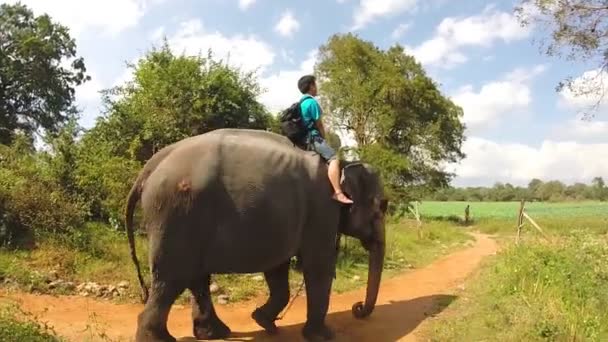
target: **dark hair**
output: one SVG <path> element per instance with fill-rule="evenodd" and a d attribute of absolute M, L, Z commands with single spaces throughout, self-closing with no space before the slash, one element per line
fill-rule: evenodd
<path fill-rule="evenodd" d="M 308 93 L 312 85 L 316 83 L 316 78 L 312 75 L 306 75 L 301 77 L 298 81 L 298 88 L 302 94 L 304 94 Z"/>

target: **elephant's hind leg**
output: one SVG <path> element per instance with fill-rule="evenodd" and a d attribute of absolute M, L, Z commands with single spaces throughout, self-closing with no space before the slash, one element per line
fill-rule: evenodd
<path fill-rule="evenodd" d="M 274 322 L 279 314 L 285 307 L 288 303 L 290 294 L 288 278 L 289 274 L 289 261 L 273 269 L 264 273 L 270 292 L 270 296 L 266 303 L 261 307 L 257 309 L 252 313 L 252 317 L 260 326 L 264 328 L 267 333 L 272 334 L 277 333 L 277 328 Z"/>
<path fill-rule="evenodd" d="M 176 299 L 183 291 L 186 287 L 181 287 L 171 282 L 165 282 L 154 279 L 151 288 L 151 293 L 143 311 L 138 317 L 138 326 L 136 336 L 136 342 L 173 342 L 177 340 L 169 334 L 167 327 L 167 320 L 171 306 Z"/>
<path fill-rule="evenodd" d="M 204 340 L 223 339 L 228 337 L 231 333 L 230 329 L 219 319 L 215 311 L 211 298 L 209 286 L 210 284 L 210 276 L 206 275 L 202 279 L 189 288 L 192 294 L 192 302 L 193 335 L 199 340 Z"/>

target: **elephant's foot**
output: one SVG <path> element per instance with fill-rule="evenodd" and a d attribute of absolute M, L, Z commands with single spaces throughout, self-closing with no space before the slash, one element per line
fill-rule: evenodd
<path fill-rule="evenodd" d="M 269 317 L 264 311 L 259 308 L 252 313 L 251 317 L 255 320 L 257 324 L 263 328 L 267 333 L 272 335 L 277 333 L 277 327 L 274 322 L 274 320 Z"/>
<path fill-rule="evenodd" d="M 169 333 L 166 329 L 138 329 L 136 336 L 136 341 L 139 342 L 176 342 L 176 339 L 172 336 Z"/>
<path fill-rule="evenodd" d="M 211 340 L 224 339 L 230 336 L 231 332 L 230 328 L 218 319 L 216 320 L 208 320 L 207 322 L 203 322 L 195 320 L 194 322 L 193 333 L 197 340 Z"/>
<path fill-rule="evenodd" d="M 325 341 L 334 339 L 335 335 L 331 329 L 324 324 L 317 325 L 313 325 L 308 323 L 306 323 L 303 329 L 302 333 L 304 337 L 307 341 Z"/>

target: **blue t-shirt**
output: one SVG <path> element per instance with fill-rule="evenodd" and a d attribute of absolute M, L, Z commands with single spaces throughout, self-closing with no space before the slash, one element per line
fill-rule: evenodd
<path fill-rule="evenodd" d="M 312 127 L 313 123 L 320 119 L 322 115 L 322 111 L 320 106 L 315 98 L 310 95 L 306 94 L 302 96 L 301 110 L 302 116 L 304 123 L 307 127 Z M 312 136 L 320 136 L 319 131 L 315 128 L 311 128 L 310 132 Z"/>

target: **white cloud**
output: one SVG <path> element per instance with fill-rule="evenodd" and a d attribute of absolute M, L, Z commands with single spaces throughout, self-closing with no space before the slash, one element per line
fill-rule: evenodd
<path fill-rule="evenodd" d="M 526 185 L 533 177 L 546 180 L 554 179 L 569 183 L 578 182 L 588 182 L 594 177 L 608 174 L 608 143 L 598 144 L 584 144 L 573 141 L 564 141 L 544 140 L 540 146 L 536 147 L 515 143 L 499 143 L 476 137 L 469 137 L 463 145 L 463 150 L 468 156 L 458 165 L 453 167 L 458 176 L 454 184 L 461 185 L 490 185 L 497 181 L 508 182 L 518 185 Z"/>
<path fill-rule="evenodd" d="M 242 10 L 246 10 L 252 6 L 256 1 L 257 0 L 239 0 L 239 8 Z"/>
<path fill-rule="evenodd" d="M 246 36 L 239 34 L 231 36 L 226 36 L 217 31 L 211 32 L 205 30 L 201 21 L 197 19 L 182 22 L 177 32 L 168 38 L 169 43 L 172 49 L 177 53 L 185 52 L 187 54 L 195 55 L 199 53 L 206 54 L 208 49 L 212 49 L 213 54 L 215 58 L 221 58 L 228 61 L 231 65 L 236 66 L 248 71 L 258 70 L 262 73 L 265 68 L 273 63 L 276 55 L 270 45 L 252 35 Z"/>
<path fill-rule="evenodd" d="M 300 27 L 300 24 L 290 11 L 285 11 L 282 15 L 280 19 L 275 26 L 275 31 L 282 36 L 287 37 L 291 37 L 294 33 L 298 31 Z"/>
<path fill-rule="evenodd" d="M 392 39 L 397 40 L 401 38 L 411 27 L 411 23 L 402 23 L 395 28 L 391 34 Z"/>
<path fill-rule="evenodd" d="M 582 142 L 587 143 L 603 143 L 608 142 L 608 121 L 584 120 L 580 118 L 575 118 L 556 126 L 552 132 L 551 137 L 562 140 L 573 140 L 580 143 Z"/>
<path fill-rule="evenodd" d="M 355 10 L 354 17 L 354 24 L 351 30 L 356 30 L 361 29 L 378 18 L 383 17 L 396 15 L 416 9 L 417 0 L 360 0 L 358 6 Z"/>
<path fill-rule="evenodd" d="M 98 30 L 105 34 L 115 35 L 125 30 L 136 26 L 150 6 L 161 2 L 164 0 L 89 0 L 85 1 L 81 0 L 22 0 L 21 2 L 29 7 L 38 15 L 44 13 L 49 14 L 53 20 L 69 27 L 72 35 L 77 36 L 87 30 Z M 0 0 L 0 3 L 16 3 L 16 0 Z"/>
<path fill-rule="evenodd" d="M 104 84 L 100 80 L 95 72 L 89 70 L 87 74 L 91 76 L 91 80 L 76 88 L 75 97 L 77 106 L 82 112 L 82 116 L 79 123 L 85 128 L 89 128 L 93 126 L 96 118 L 100 113 L 99 113 L 101 106 L 101 96 L 100 91 L 104 88 Z"/>
<path fill-rule="evenodd" d="M 531 69 L 516 69 L 505 76 L 504 79 L 490 82 L 485 84 L 477 91 L 470 85 L 462 87 L 452 95 L 452 99 L 455 103 L 463 108 L 464 114 L 463 120 L 466 124 L 469 132 L 484 128 L 499 123 L 503 116 L 509 114 L 526 109 L 532 100 L 530 86 L 529 84 L 533 78 L 543 72 L 545 68 L 542 64 Z"/>
<path fill-rule="evenodd" d="M 564 87 L 560 94 L 559 104 L 568 108 L 575 109 L 587 109 L 596 106 L 605 110 L 608 106 L 608 72 L 601 69 L 585 71 L 582 75 L 573 80 L 571 87 Z"/>
<path fill-rule="evenodd" d="M 509 42 L 526 38 L 530 32 L 528 28 L 522 28 L 515 17 L 510 13 L 494 11 L 492 7 L 487 7 L 481 14 L 464 18 L 450 17 L 443 20 L 436 29 L 435 36 L 431 39 L 414 48 L 408 48 L 412 53 L 422 64 L 440 66 L 444 68 L 450 68 L 458 64 L 465 63 L 468 59 L 461 50 L 463 47 L 472 46 L 490 47 L 497 41 Z"/>
<path fill-rule="evenodd" d="M 308 55 L 307 59 L 303 61 L 297 69 L 289 70 L 283 70 L 276 73 L 260 79 L 260 83 L 265 89 L 265 93 L 261 95 L 259 100 L 263 104 L 274 114 L 286 108 L 302 96 L 297 87 L 297 82 L 300 77 L 307 74 L 312 74 L 314 66 L 316 62 L 317 55 L 317 51 L 313 49 Z"/>

